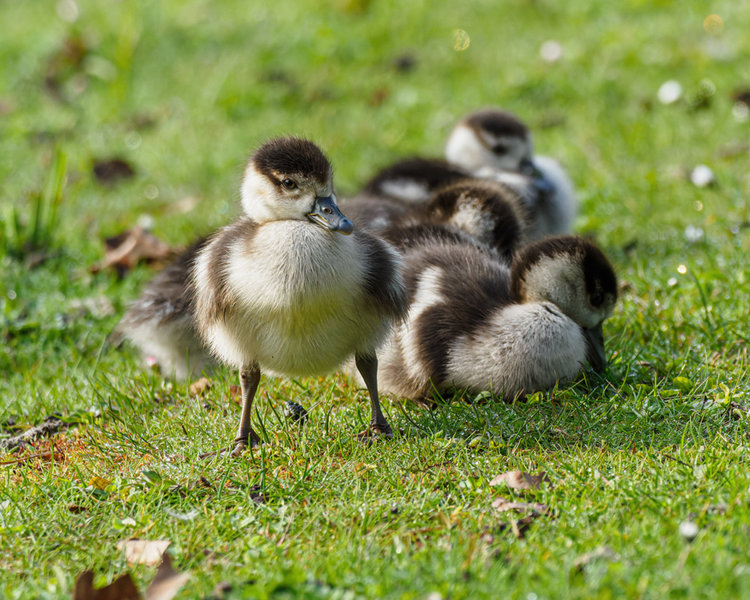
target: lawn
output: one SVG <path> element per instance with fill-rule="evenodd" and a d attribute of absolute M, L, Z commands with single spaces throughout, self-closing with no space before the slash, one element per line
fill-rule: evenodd
<path fill-rule="evenodd" d="M 4 598 L 70 598 L 77 575 L 92 568 L 98 587 L 129 571 L 142 590 L 154 576 L 155 566 L 129 565 L 117 542 L 129 539 L 167 540 L 175 568 L 191 575 L 177 598 L 633 598 L 750 598 L 750 363 L 747 344 L 750 300 L 750 115 L 739 94 L 750 91 L 750 4 L 738 2 L 605 2 L 530 0 L 455 2 L 340 0 L 105 2 L 0 0 L 0 442 L 59 413 L 68 428 L 16 451 L 0 451 L 0 595 Z M 611 364 L 601 377 L 588 370 L 577 382 L 512 405 L 487 398 L 446 399 L 431 411 L 393 397 L 384 399 L 385 415 L 400 432 L 393 440 L 366 446 L 351 439 L 369 417 L 367 394 L 343 374 L 304 380 L 263 379 L 256 419 L 269 443 L 239 459 L 199 459 L 232 439 L 239 414 L 234 372 L 222 371 L 201 395 L 142 368 L 133 349 L 106 344 L 107 336 L 155 269 L 144 263 L 120 278 L 113 270 L 91 270 L 104 257 L 104 239 L 142 222 L 160 238 L 175 247 L 228 222 L 238 213 L 238 186 L 245 159 L 260 142 L 280 134 L 306 135 L 323 146 L 334 164 L 339 195 L 353 193 L 376 169 L 410 153 L 438 156 L 452 124 L 466 112 L 484 105 L 503 106 L 530 124 L 538 153 L 559 157 L 575 182 L 581 203 L 576 230 L 596 239 L 617 268 L 622 297 L 604 330 Z M 489 484 L 496 476 L 511 470 L 547 474 L 550 482 L 527 492 Z M 498 510 L 497 498 L 546 505 L 537 515 Z M 303 427 L 284 418 L 284 400 L 296 400 L 310 412 Z M 714 185 L 694 186 L 689 173 L 701 163 L 713 170 Z M 672 103 L 661 102 L 658 90 L 668 80 L 680 82 L 682 94 Z M 539 50 L 550 40 L 560 43 L 561 57 L 546 61 Z M 121 159 L 121 177 L 101 175 L 102 161 Z"/>

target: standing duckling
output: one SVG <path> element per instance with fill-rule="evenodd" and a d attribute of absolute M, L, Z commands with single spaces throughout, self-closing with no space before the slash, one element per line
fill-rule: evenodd
<path fill-rule="evenodd" d="M 494 108 L 486 108 L 471 113 L 459 121 L 450 134 L 446 144 L 445 154 L 449 163 L 468 171 L 476 177 L 496 180 L 511 186 L 521 194 L 530 216 L 527 234 L 530 240 L 540 239 L 548 235 L 557 235 L 570 233 L 577 211 L 577 203 L 572 183 L 558 162 L 550 157 L 534 155 L 531 135 L 526 125 L 511 113 Z"/>
<path fill-rule="evenodd" d="M 244 407 L 232 454 L 240 454 L 247 445 L 255 446 L 261 442 L 250 422 L 252 405 L 262 370 L 293 376 L 323 374 L 336 368 L 352 355 L 371 396 L 371 424 L 362 436 L 378 433 L 389 436 L 393 433 L 382 412 L 378 398 L 376 349 L 394 324 L 404 316 L 406 300 L 399 256 L 387 243 L 363 232 L 353 232 L 353 224 L 337 208 L 333 187 L 331 164 L 316 145 L 296 137 L 270 140 L 253 154 L 245 171 L 241 192 L 244 216 L 218 232 L 197 253 L 191 281 L 197 329 L 205 343 L 218 358 L 239 370 Z"/>
<path fill-rule="evenodd" d="M 476 246 L 455 244 L 443 240 L 426 243 L 405 254 L 405 275 L 410 302 L 407 320 L 395 330 L 381 353 L 380 383 L 383 390 L 415 399 L 427 397 L 434 389 L 440 392 L 465 391 L 472 393 L 490 391 L 508 399 L 553 387 L 557 382 L 573 379 L 588 361 L 599 372 L 607 366 L 601 324 L 612 312 L 617 296 L 616 276 L 608 260 L 595 245 L 578 237 L 565 236 L 546 239 L 524 247 L 509 267 Z"/>

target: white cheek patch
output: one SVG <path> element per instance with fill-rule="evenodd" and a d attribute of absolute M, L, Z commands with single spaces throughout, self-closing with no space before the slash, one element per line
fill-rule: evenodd
<path fill-rule="evenodd" d="M 459 124 L 453 130 L 446 144 L 445 154 L 447 161 L 473 172 L 485 166 L 493 165 L 493 155 L 480 141 L 477 137 L 473 129 L 463 124 Z"/>

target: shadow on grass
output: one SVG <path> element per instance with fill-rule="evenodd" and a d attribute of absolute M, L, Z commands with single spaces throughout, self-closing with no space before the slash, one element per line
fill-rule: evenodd
<path fill-rule="evenodd" d="M 625 450 L 659 449 L 680 444 L 688 440 L 697 445 L 712 439 L 719 431 L 730 436 L 737 430 L 727 411 L 700 393 L 684 394 L 676 390 L 640 385 L 634 386 L 589 374 L 566 388 L 532 394 L 522 400 L 506 401 L 487 393 L 472 397 L 458 393 L 449 398 L 434 394 L 432 408 L 422 407 L 408 400 L 392 399 L 402 421 L 408 423 L 407 436 L 429 437 L 438 435 L 470 441 L 478 437 L 499 442 L 509 448 L 553 451 L 579 447 Z"/>

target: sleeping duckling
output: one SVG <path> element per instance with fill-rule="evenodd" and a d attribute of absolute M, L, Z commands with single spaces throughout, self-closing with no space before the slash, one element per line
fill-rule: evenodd
<path fill-rule="evenodd" d="M 567 175 L 557 161 L 549 157 L 534 155 L 530 131 L 525 124 L 512 114 L 495 108 L 486 108 L 471 113 L 459 121 L 450 134 L 446 144 L 445 155 L 449 162 L 470 172 L 476 177 L 493 179 L 511 186 L 522 195 L 530 214 L 529 240 L 540 239 L 547 235 L 558 235 L 570 232 L 577 212 L 577 204 L 573 187 Z"/>
<path fill-rule="evenodd" d="M 193 244 L 176 258 L 172 263 L 154 277 L 137 300 L 133 303 L 116 328 L 113 341 L 117 344 L 125 338 L 140 350 L 144 362 L 148 365 L 157 364 L 163 376 L 173 376 L 182 379 L 214 370 L 218 363 L 203 343 L 195 326 L 192 307 L 193 301 L 192 288 L 188 285 L 190 269 L 197 254 L 207 242 L 207 238 L 202 238 Z"/>
<path fill-rule="evenodd" d="M 355 197 L 341 199 L 340 205 L 355 223 L 362 223 L 368 231 L 379 232 L 386 228 L 399 224 L 417 208 L 421 208 L 432 196 L 435 191 L 449 184 L 469 177 L 470 173 L 458 167 L 453 166 L 442 160 L 415 157 L 396 162 L 377 173 Z"/>
<path fill-rule="evenodd" d="M 519 196 L 511 187 L 494 182 L 471 179 L 465 179 L 438 190 L 427 204 L 421 221 L 457 228 L 494 250 L 508 263 L 516 249 L 525 242 L 529 225 L 524 205 Z"/>
<path fill-rule="evenodd" d="M 370 394 L 372 415 L 369 428 L 361 436 L 376 434 L 391 436 L 393 431 L 382 413 L 378 397 L 376 348 L 384 340 L 392 324 L 404 316 L 406 300 L 399 255 L 384 241 L 359 231 L 353 233 L 353 224 L 339 211 L 333 189 L 331 164 L 318 147 L 306 140 L 285 137 L 267 142 L 253 154 L 245 171 L 241 192 L 244 216 L 213 235 L 197 254 L 191 280 L 197 329 L 208 348 L 224 362 L 239 369 L 243 401 L 242 415 L 232 454 L 239 455 L 248 444 L 255 447 L 261 440 L 251 426 L 251 408 L 262 370 L 294 376 L 323 374 L 336 368 L 352 355 Z"/>
<path fill-rule="evenodd" d="M 423 207 L 417 207 L 406 213 L 401 221 L 379 231 L 379 235 L 403 252 L 427 243 L 437 241 L 474 245 L 495 253 L 495 257 L 509 264 L 514 251 L 524 242 L 526 222 L 518 197 L 509 187 L 493 182 L 469 179 L 465 179 L 437 191 L 429 202 Z"/>
<path fill-rule="evenodd" d="M 553 387 L 557 382 L 573 379 L 588 361 L 599 372 L 607 366 L 601 324 L 612 312 L 617 296 L 616 277 L 608 260 L 594 244 L 576 237 L 564 236 L 546 239 L 526 246 L 516 255 L 510 268 L 481 248 L 442 241 L 428 242 L 405 253 L 405 277 L 409 294 L 409 309 L 406 322 L 396 328 L 381 352 L 380 380 L 382 389 L 414 399 L 421 399 L 437 392 L 467 391 L 471 393 L 490 391 L 508 399 Z"/>

